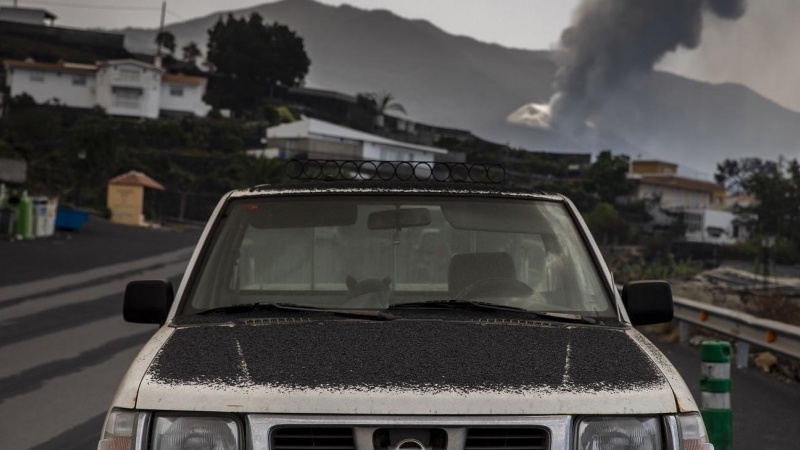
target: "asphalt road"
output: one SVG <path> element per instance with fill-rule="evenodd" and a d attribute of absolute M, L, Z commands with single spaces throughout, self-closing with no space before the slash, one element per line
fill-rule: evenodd
<path fill-rule="evenodd" d="M 177 287 L 198 233 L 123 229 L 101 222 L 92 226 L 80 237 L 36 243 L 0 243 L 0 281 L 0 448 L 7 450 L 26 449 L 95 450 L 106 410 L 118 384 L 134 356 L 155 330 L 154 326 L 127 324 L 121 319 L 122 293 L 128 280 L 157 277 L 170 278 Z M 751 367 L 742 371 L 733 369 L 732 395 L 736 449 L 797 449 L 800 438 L 800 386 L 785 384 Z M 676 366 L 699 399 L 699 352 L 697 348 L 654 341 Z M 39 256 L 19 259 L 20 248 L 21 244 Z M 83 259 L 71 265 L 59 259 L 76 255 Z M 8 271 L 20 273 L 17 283 Z M 46 252 L 46 246 L 57 247 L 54 251 Z"/>
<path fill-rule="evenodd" d="M 731 368 L 731 402 L 733 414 L 734 450 L 791 450 L 800 448 L 800 384 L 788 384 L 752 366 L 745 369 Z M 696 400 L 700 402 L 700 356 L 699 347 L 660 342 L 658 338 L 651 335 L 651 339 L 670 360 L 683 377 Z"/>
<path fill-rule="evenodd" d="M 140 348 L 156 330 L 156 326 L 129 324 L 122 320 L 122 293 L 128 281 L 146 278 L 169 278 L 177 288 L 200 231 L 149 230 L 118 226 L 94 218 L 79 233 L 60 233 L 52 239 L 27 242 L 0 242 L 0 450 L 27 449 L 96 449 L 104 416 L 119 382 Z"/>

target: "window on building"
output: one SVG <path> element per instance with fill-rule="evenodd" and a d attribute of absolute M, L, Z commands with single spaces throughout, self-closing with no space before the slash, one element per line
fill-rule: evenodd
<path fill-rule="evenodd" d="M 29 78 L 30 82 L 37 82 L 41 83 L 45 81 L 45 74 L 42 72 L 31 72 Z"/>
<path fill-rule="evenodd" d="M 139 99 L 143 94 L 142 89 L 138 88 L 124 87 L 114 86 L 112 89 L 114 96 L 118 98 L 133 99 Z"/>
<path fill-rule="evenodd" d="M 112 106 L 120 108 L 133 109 L 138 109 L 141 105 L 140 100 L 143 95 L 143 90 L 139 88 L 113 86 L 112 91 L 113 97 L 112 102 Z"/>
<path fill-rule="evenodd" d="M 181 86 L 170 86 L 169 91 L 171 96 L 176 97 L 183 97 L 184 93 L 184 88 Z"/>
<path fill-rule="evenodd" d="M 79 86 L 85 86 L 87 83 L 87 77 L 83 75 L 76 75 L 72 77 L 72 85 Z"/>

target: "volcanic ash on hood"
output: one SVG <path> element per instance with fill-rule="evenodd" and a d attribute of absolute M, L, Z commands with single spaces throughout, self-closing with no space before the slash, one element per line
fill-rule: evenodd
<path fill-rule="evenodd" d="M 712 13 L 722 18 L 736 20 L 745 13 L 745 0 L 583 0 L 575 12 L 571 26 L 563 32 L 555 53 L 556 63 L 558 67 L 554 84 L 555 93 L 547 105 L 529 104 L 511 114 L 508 121 L 545 129 L 554 128 L 569 132 L 581 130 L 597 113 L 604 99 L 630 74 L 651 72 L 654 66 L 665 54 L 681 47 L 696 48 L 700 41 L 704 12 Z"/>

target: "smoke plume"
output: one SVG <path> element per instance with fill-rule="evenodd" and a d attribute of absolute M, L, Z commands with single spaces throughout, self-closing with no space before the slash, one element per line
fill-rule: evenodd
<path fill-rule="evenodd" d="M 557 72 L 554 87 L 556 92 L 547 105 L 537 105 L 538 112 L 528 122 L 543 127 L 553 127 L 566 131 L 577 131 L 583 129 L 600 107 L 604 98 L 631 74 L 639 72 L 651 72 L 654 66 L 664 55 L 681 47 L 696 48 L 699 44 L 703 23 L 703 13 L 708 12 L 725 19 L 736 20 L 745 13 L 745 0 L 583 0 L 576 11 L 571 26 L 563 32 L 556 53 Z"/>

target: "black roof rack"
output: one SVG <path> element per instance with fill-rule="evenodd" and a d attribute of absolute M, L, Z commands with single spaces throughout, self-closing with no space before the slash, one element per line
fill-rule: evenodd
<path fill-rule="evenodd" d="M 320 160 L 314 159 L 302 160 L 294 159 L 287 162 L 284 168 L 285 175 L 291 179 L 334 181 L 427 181 L 500 184 L 505 180 L 506 170 L 500 164 L 486 163 L 417 162 L 411 161 L 330 160 Z"/>

